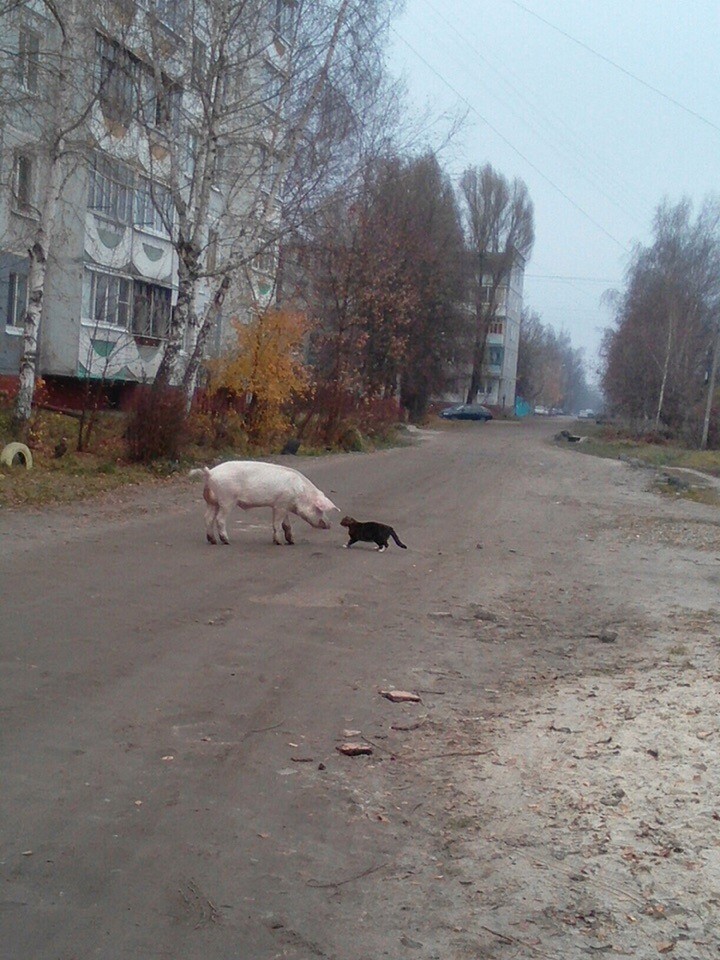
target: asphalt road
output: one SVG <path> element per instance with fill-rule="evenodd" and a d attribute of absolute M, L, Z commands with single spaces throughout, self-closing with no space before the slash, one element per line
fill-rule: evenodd
<path fill-rule="evenodd" d="M 370 544 L 342 550 L 345 530 L 317 531 L 296 520 L 294 547 L 272 545 L 269 510 L 233 513 L 228 548 L 205 543 L 201 484 L 182 480 L 96 504 L 4 515 L 2 556 L 0 896 L 0 956 L 5 960 L 180 960 L 269 960 L 274 957 L 373 960 L 382 956 L 440 957 L 444 942 L 439 932 L 434 946 L 412 939 L 422 912 L 452 913 L 451 899 L 434 899 L 433 851 L 416 818 L 436 808 L 421 766 L 399 775 L 397 721 L 411 728 L 417 707 L 392 705 L 377 694 L 381 688 L 417 689 L 430 683 L 422 698 L 441 707 L 443 692 L 431 680 L 445 671 L 472 677 L 476 713 L 496 702 L 498 685 L 524 664 L 529 651 L 520 639 L 496 661 L 444 627 L 454 611 L 524 593 L 556 567 L 590 603 L 598 582 L 591 565 L 579 564 L 588 517 L 600 514 L 603 490 L 620 466 L 555 449 L 546 443 L 556 424 L 457 424 L 427 435 L 413 446 L 371 454 L 292 460 L 347 513 L 393 524 L 409 549 L 377 553 Z M 373 743 L 373 757 L 342 757 L 335 748 L 346 739 Z M 593 487 L 589 502 L 569 505 L 573 491 Z M 409 862 L 429 864 L 427 878 L 415 881 Z M 377 806 L 381 790 L 395 805 Z"/>

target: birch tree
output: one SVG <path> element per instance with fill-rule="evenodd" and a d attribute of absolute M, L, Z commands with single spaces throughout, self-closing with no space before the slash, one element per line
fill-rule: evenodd
<path fill-rule="evenodd" d="M 518 254 L 525 260 L 529 258 L 534 242 L 534 216 L 533 205 L 524 182 L 516 178 L 511 182 L 488 163 L 480 168 L 473 166 L 467 168 L 461 177 L 460 190 L 464 211 L 473 290 L 472 299 L 475 315 L 475 328 L 471 361 L 472 371 L 466 401 L 470 403 L 476 401 L 482 378 L 485 353 L 490 326 L 497 314 L 499 289 L 509 277 Z"/>
<path fill-rule="evenodd" d="M 705 202 L 696 216 L 689 201 L 685 199 L 673 205 L 666 202 L 658 207 L 653 226 L 653 244 L 637 247 L 628 270 L 626 289 L 612 297 L 615 310 L 615 325 L 606 332 L 603 343 L 604 389 L 616 410 L 642 422 L 650 422 L 656 430 L 661 428 L 697 430 L 707 371 L 710 367 L 720 300 L 720 205 L 714 201 Z"/>
<path fill-rule="evenodd" d="M 332 90 L 339 90 L 373 48 L 362 50 L 370 25 L 381 22 L 390 3 L 347 0 L 280 2 L 276 0 L 199 0 L 189 5 L 195 39 L 193 57 L 171 73 L 162 67 L 164 36 L 155 33 L 151 55 L 156 89 L 164 88 L 175 99 L 173 125 L 160 149 L 155 151 L 157 176 L 170 188 L 174 217 L 168 225 L 178 259 L 178 296 L 172 313 L 166 348 L 155 380 L 158 387 L 181 383 L 188 406 L 194 391 L 198 369 L 226 297 L 234 312 L 251 313 L 268 305 L 276 272 L 279 240 L 298 220 L 303 202 L 333 165 L 334 151 L 345 131 L 327 137 L 317 152 L 314 176 L 293 193 L 282 190 L 299 153 L 320 145 L 321 118 Z M 157 100 L 148 120 L 148 132 L 157 135 Z"/>
<path fill-rule="evenodd" d="M 39 334 L 45 307 L 45 285 L 48 261 L 58 237 L 59 206 L 70 175 L 88 151 L 88 118 L 97 95 L 89 76 L 92 59 L 94 25 L 104 6 L 84 0 L 38 0 L 34 3 L 8 4 L 0 13 L 0 26 L 9 42 L 1 51 L 4 67 L 0 89 L 0 103 L 3 107 L 12 209 L 20 216 L 13 219 L 13 237 L 8 239 L 15 248 L 25 246 L 29 260 L 27 304 L 23 320 L 22 353 L 19 369 L 19 386 L 12 419 L 12 431 L 17 438 L 24 435 L 30 418 L 37 374 Z"/>

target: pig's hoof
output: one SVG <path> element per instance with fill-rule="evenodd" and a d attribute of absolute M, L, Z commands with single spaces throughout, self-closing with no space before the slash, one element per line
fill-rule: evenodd
<path fill-rule="evenodd" d="M 226 536 L 220 535 L 220 539 L 221 543 L 225 545 L 229 545 L 229 540 Z"/>
<path fill-rule="evenodd" d="M 213 545 L 217 545 L 217 541 L 214 536 L 210 535 L 211 534 L 206 534 L 207 540 L 209 543 Z"/>

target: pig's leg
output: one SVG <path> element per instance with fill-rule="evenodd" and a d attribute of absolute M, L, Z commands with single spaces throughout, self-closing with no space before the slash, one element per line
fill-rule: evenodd
<path fill-rule="evenodd" d="M 285 508 L 273 507 L 273 543 L 277 545 L 282 545 L 281 533 L 285 534 L 285 538 L 290 544 L 292 541 L 290 531 L 290 539 L 288 539 L 287 529 L 289 528 L 289 523 L 286 528 L 287 520 L 287 512 Z"/>
<path fill-rule="evenodd" d="M 293 545 L 294 543 L 290 521 L 289 515 L 286 514 L 282 522 L 282 528 L 286 541 L 288 545 Z"/>
<path fill-rule="evenodd" d="M 208 503 L 205 513 L 206 531 L 206 536 L 209 543 L 216 545 L 217 541 L 215 534 L 215 526 L 218 509 L 218 505 Z"/>
<path fill-rule="evenodd" d="M 232 501 L 230 503 L 220 502 L 217 508 L 216 519 L 217 530 L 218 530 L 220 541 L 224 544 L 229 544 L 226 522 L 234 504 Z"/>

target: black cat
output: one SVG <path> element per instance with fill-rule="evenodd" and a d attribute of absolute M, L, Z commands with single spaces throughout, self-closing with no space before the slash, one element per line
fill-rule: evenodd
<path fill-rule="evenodd" d="M 341 526 L 347 527 L 349 534 L 349 542 L 343 546 L 349 547 L 359 541 L 376 543 L 380 552 L 388 548 L 390 536 L 403 550 L 408 548 L 400 541 L 392 526 L 376 522 L 361 522 L 347 516 L 340 521 Z"/>

